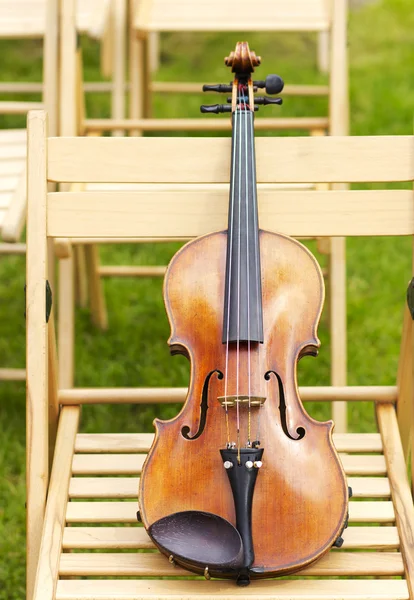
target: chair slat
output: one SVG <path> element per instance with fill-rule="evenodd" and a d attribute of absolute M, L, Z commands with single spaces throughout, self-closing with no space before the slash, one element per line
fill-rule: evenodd
<path fill-rule="evenodd" d="M 8 161 L 13 161 L 17 159 L 26 159 L 26 146 L 22 144 L 14 144 L 10 146 L 0 145 L 0 159 Z"/>
<path fill-rule="evenodd" d="M 157 553 L 111 553 L 67 554 L 61 554 L 59 572 L 61 576 L 100 576 L 181 577 L 189 575 L 188 571 L 177 566 L 173 566 L 165 557 Z M 301 571 L 301 576 L 400 576 L 404 573 L 402 557 L 400 553 L 364 553 L 330 552 L 314 564 Z"/>
<path fill-rule="evenodd" d="M 148 388 L 139 387 L 135 388 L 69 388 L 59 390 L 59 403 L 63 405 L 114 403 L 160 404 L 184 402 L 187 392 L 187 388 L 177 388 L 154 387 Z M 398 386 L 299 386 L 299 395 L 303 401 L 322 401 L 326 402 L 337 401 L 369 401 L 389 403 L 395 403 L 398 398 Z M 91 244 L 91 238 L 81 238 L 83 243 Z M 103 243 L 108 243 L 109 238 L 99 238 L 107 240 Z M 153 242 L 157 238 L 150 238 Z M 143 238 L 137 238 L 142 242 Z"/>
<path fill-rule="evenodd" d="M 137 519 L 136 515 L 138 504 L 130 501 L 120 502 L 115 501 L 111 502 L 69 502 L 67 508 L 66 520 L 70 523 L 135 523 Z M 349 517 L 351 522 L 360 523 L 379 523 L 383 522 L 388 523 L 394 522 L 395 518 L 392 502 L 385 501 L 379 502 L 363 501 L 365 502 L 351 502 L 349 506 Z"/>
<path fill-rule="evenodd" d="M 1 177 L 2 174 L 0 172 L 0 191 L 3 192 L 8 192 L 13 191 L 16 187 L 18 181 L 18 177 L 13 177 L 9 176 L 5 177 Z"/>
<path fill-rule="evenodd" d="M 139 478 L 135 477 L 73 477 L 70 482 L 69 495 L 70 498 L 100 498 L 104 499 L 115 498 L 136 498 L 138 494 Z M 354 498 L 388 498 L 390 495 L 390 488 L 388 478 L 371 478 L 367 477 L 353 478 L 348 478 L 348 483 L 352 488 Z"/>
<path fill-rule="evenodd" d="M 73 474 L 78 475 L 90 475 L 94 474 L 111 475 L 135 475 L 140 473 L 145 459 L 145 455 L 139 454 L 123 454 L 119 456 L 115 454 L 78 454 L 73 457 Z M 340 455 L 345 472 L 349 475 L 386 475 L 386 469 L 384 457 L 380 455 L 353 455 L 344 454 Z"/>
<path fill-rule="evenodd" d="M 126 452 L 148 452 L 154 439 L 154 434 L 150 433 L 128 434 L 117 433 L 115 434 L 78 434 L 76 439 L 75 452 L 100 453 L 117 452 L 115 453 Z"/>
<path fill-rule="evenodd" d="M 133 526 L 135 527 L 65 527 L 63 538 L 63 549 L 148 549 L 154 549 L 154 545 L 143 527 Z M 135 526 L 137 524 L 135 519 Z M 383 529 L 389 529 L 388 527 Z"/>
<path fill-rule="evenodd" d="M 0 131 L 0 145 L 12 143 L 11 144 L 21 143 L 22 142 L 26 142 L 27 138 L 27 133 L 26 129 L 6 129 Z"/>
<path fill-rule="evenodd" d="M 205 131 L 209 132 L 216 131 L 231 131 L 231 124 L 230 120 L 221 118 L 216 119 L 196 118 L 159 118 L 155 119 L 147 118 L 124 119 L 86 119 L 82 122 L 86 133 L 96 132 L 109 131 L 119 128 L 129 131 L 136 129 L 146 132 L 165 132 L 177 131 L 196 132 Z M 260 117 L 255 122 L 255 131 L 276 131 L 287 130 L 321 131 L 329 129 L 329 119 L 326 117 L 295 117 L 273 118 Z"/>
<path fill-rule="evenodd" d="M 201 191 L 196 194 L 183 190 L 178 192 L 149 191 L 109 192 L 56 192 L 48 194 L 48 236 L 53 237 L 117 237 L 124 235 L 128 237 L 195 237 L 227 228 L 228 212 L 228 194 L 224 191 Z M 412 190 L 318 191 L 297 191 L 263 190 L 260 194 L 259 224 L 268 230 L 295 236 L 323 236 L 410 235 L 414 233 L 414 194 Z"/>
<path fill-rule="evenodd" d="M 162 138 L 140 137 L 119 138 L 91 137 L 63 138 L 48 138 L 48 180 L 60 182 L 107 183 L 140 183 L 224 183 L 229 182 L 231 146 L 230 138 Z M 397 181 L 412 181 L 414 177 L 414 136 L 337 137 L 333 136 L 305 137 L 265 137 L 256 139 L 257 182 L 262 183 L 310 183 Z"/>
<path fill-rule="evenodd" d="M 117 433 L 115 434 L 78 434 L 76 440 L 75 452 L 93 453 L 148 452 L 154 439 L 154 435 L 150 433 L 128 434 Z M 341 452 L 382 452 L 382 443 L 380 433 L 338 433 L 334 433 L 333 438 L 336 449 Z"/>
<path fill-rule="evenodd" d="M 238 587 L 234 583 L 220 580 L 207 581 L 135 580 L 60 580 L 57 585 L 56 600 L 88 600 L 101 598 L 103 600 L 138 600 L 144 598 L 161 600 L 175 598 L 182 600 L 193 600 L 199 596 L 204 600 L 229 600 L 234 597 L 241 598 L 254 598 L 258 600 L 273 598 L 286 598 L 290 600 L 314 600 L 318 597 L 322 600 L 338 600 L 338 598 L 350 600 L 409 600 L 407 584 L 404 580 L 308 580 L 305 585 L 299 580 L 260 580 L 248 587 Z"/>
<path fill-rule="evenodd" d="M 133 527 L 66 527 L 63 536 L 63 549 L 74 549 L 153 549 L 154 547 L 144 528 L 135 526 Z M 392 526 L 383 526 L 379 527 L 371 526 L 350 526 L 343 533 L 344 542 L 343 549 L 396 549 L 400 545 L 397 528 Z"/>
<path fill-rule="evenodd" d="M 123 454 L 119 456 L 115 454 L 78 454 L 73 457 L 73 463 L 72 467 L 74 475 L 83 475 L 98 474 L 107 475 L 128 474 L 132 475 L 141 473 L 142 467 L 146 456 L 142 454 Z"/>

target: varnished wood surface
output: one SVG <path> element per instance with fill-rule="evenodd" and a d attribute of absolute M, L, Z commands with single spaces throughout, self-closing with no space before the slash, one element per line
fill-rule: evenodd
<path fill-rule="evenodd" d="M 147 527 L 164 516 L 185 510 L 199 510 L 217 514 L 235 523 L 233 499 L 219 452 L 227 442 L 224 410 L 217 400 L 217 396 L 249 393 L 268 398 L 260 411 L 260 441 L 264 449 L 263 466 L 258 475 L 253 502 L 253 540 L 255 551 L 255 565 L 263 566 L 265 574 L 292 570 L 313 561 L 330 547 L 342 528 L 346 514 L 348 493 L 343 470 L 331 441 L 332 423 L 317 423 L 306 414 L 299 399 L 296 386 L 296 360 L 309 348 L 317 349 L 318 343 L 316 329 L 323 303 L 323 278 L 315 259 L 301 244 L 283 236 L 260 232 L 260 244 L 265 344 L 260 344 L 251 352 L 250 363 L 247 352 L 239 351 L 237 380 L 237 356 L 234 349 L 230 351 L 226 371 L 226 347 L 222 342 L 224 282 L 227 237 L 225 233 L 211 234 L 189 244 L 176 254 L 171 263 L 165 279 L 165 300 L 172 331 L 169 341 L 171 349 L 191 356 L 191 380 L 188 397 L 179 415 L 167 422 L 156 420 L 156 438 L 143 469 L 140 484 L 140 503 L 143 520 Z M 228 384 L 211 379 L 206 428 L 197 440 L 186 440 L 181 433 L 181 428 L 188 425 L 192 436 L 196 433 L 200 419 L 200 404 L 203 385 L 207 374 L 216 369 L 228 375 Z M 282 430 L 276 377 L 265 382 L 264 375 L 269 370 L 275 370 L 284 382 L 288 429 L 296 438 L 296 427 L 303 426 L 307 432 L 302 440 L 290 440 Z M 240 409 L 241 444 L 247 441 L 248 415 L 246 409 Z M 229 409 L 230 441 L 236 441 L 236 411 Z M 258 424 L 258 409 L 252 411 L 252 439 L 256 439 Z"/>

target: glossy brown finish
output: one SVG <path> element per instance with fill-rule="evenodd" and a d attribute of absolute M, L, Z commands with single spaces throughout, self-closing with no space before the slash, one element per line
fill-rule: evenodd
<path fill-rule="evenodd" d="M 250 395 L 267 396 L 262 408 L 251 408 L 252 440 L 256 439 L 258 416 L 260 409 L 260 442 L 264 450 L 263 465 L 258 474 L 253 502 L 253 539 L 255 555 L 254 567 L 263 567 L 263 577 L 297 570 L 313 561 L 329 549 L 343 527 L 347 510 L 347 488 L 343 470 L 332 442 L 332 422 L 320 423 L 308 417 L 299 398 L 296 380 L 296 362 L 305 353 L 316 353 L 319 343 L 316 332 L 324 297 L 323 278 L 317 262 L 303 245 L 286 236 L 260 231 L 260 245 L 265 344 L 252 344 L 249 363 L 246 347 L 240 349 L 238 371 L 236 346 L 230 348 L 226 381 L 211 377 L 206 425 L 202 434 L 195 440 L 185 439 L 180 430 L 188 425 L 191 436 L 198 430 L 202 389 L 207 375 L 216 368 L 226 374 L 226 345 L 222 344 L 223 303 L 227 232 L 211 234 L 189 243 L 172 258 L 165 280 L 164 296 L 172 331 L 169 341 L 172 353 L 181 352 L 191 360 L 191 378 L 188 395 L 180 414 L 168 421 L 155 420 L 156 436 L 144 466 L 140 486 L 140 503 L 142 520 L 147 528 L 157 520 L 174 512 L 197 510 L 216 514 L 235 524 L 233 499 L 228 478 L 218 451 L 227 443 L 225 411 L 216 398 L 225 395 L 248 394 L 250 373 Z M 302 440 L 292 440 L 282 431 L 277 380 L 273 375 L 267 382 L 264 377 L 268 370 L 276 371 L 283 382 L 287 409 L 287 428 L 294 438 L 297 427 L 305 427 L 306 433 Z M 240 409 L 240 442 L 244 446 L 247 440 L 248 408 L 243 405 Z M 228 411 L 231 441 L 236 441 L 236 408 Z"/>
<path fill-rule="evenodd" d="M 254 51 L 250 51 L 249 46 L 247 42 L 238 42 L 236 45 L 235 51 L 231 52 L 229 56 L 225 58 L 225 65 L 231 68 L 233 73 L 237 73 L 239 75 L 248 75 L 253 72 L 255 68 L 261 64 L 261 57 L 256 55 Z"/>

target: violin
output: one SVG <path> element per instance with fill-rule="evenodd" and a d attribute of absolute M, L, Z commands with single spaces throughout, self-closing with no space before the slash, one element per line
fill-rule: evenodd
<path fill-rule="evenodd" d="M 255 97 L 256 90 L 264 87 L 269 94 L 281 93 L 284 81 L 272 74 L 263 81 L 252 81 L 251 74 L 262 60 L 242 41 L 225 61 L 235 75 L 231 85 L 203 86 L 207 91 L 232 92 L 227 105 L 201 106 L 202 113 L 232 112 L 232 145 L 228 229 L 201 237 L 186 244 L 171 260 L 164 281 L 164 300 L 171 328 L 170 352 L 184 354 L 191 362 L 191 377 L 187 397 L 180 413 L 169 421 L 155 419 L 156 436 L 142 470 L 139 494 L 139 515 L 152 541 L 172 562 L 206 577 L 234 578 L 241 585 L 247 585 L 251 579 L 284 575 L 307 566 L 328 551 L 333 544 L 341 545 L 340 535 L 347 521 L 348 489 L 343 469 L 332 441 L 333 421 L 318 422 L 306 414 L 298 393 L 296 369 L 298 360 L 305 355 L 316 355 L 320 344 L 316 333 L 324 301 L 324 283 L 320 267 L 310 251 L 294 238 L 259 229 L 254 142 L 254 111 L 261 105 L 282 103 L 280 98 Z"/>

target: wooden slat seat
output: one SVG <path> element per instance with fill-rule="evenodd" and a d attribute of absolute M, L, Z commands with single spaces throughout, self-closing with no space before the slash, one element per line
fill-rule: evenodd
<path fill-rule="evenodd" d="M 171 565 L 155 548 L 144 528 L 137 523 L 137 493 L 142 465 L 153 439 L 153 434 L 89 434 L 77 433 L 75 440 L 65 519 L 67 526 L 63 532 L 62 551 L 59 563 L 59 581 L 55 598 L 91 598 L 121 598 L 162 597 L 164 584 L 147 579 L 155 577 L 186 578 L 182 593 L 189 587 L 191 598 L 219 593 L 217 589 L 235 594 L 233 586 L 222 582 L 195 582 L 187 570 Z M 383 443 L 380 433 L 348 433 L 334 435 L 334 442 L 339 450 L 353 495 L 350 505 L 349 527 L 343 534 L 344 544 L 301 572 L 301 577 L 337 577 L 368 578 L 379 576 L 388 578 L 383 584 L 384 598 L 390 599 L 394 592 L 409 598 L 406 583 L 392 579 L 404 575 L 403 558 L 398 550 L 400 545 L 383 452 Z M 352 587 L 355 582 L 344 582 L 343 594 L 353 599 L 361 597 L 380 598 L 380 588 L 376 588 L 377 582 L 358 580 L 361 585 L 356 593 Z M 259 598 L 269 584 L 264 582 L 255 582 L 241 597 L 250 597 L 250 589 L 254 590 L 254 597 Z M 312 580 L 319 598 L 324 598 L 327 592 L 324 579 Z M 272 592 L 279 594 L 279 585 L 292 585 L 292 594 L 302 594 L 292 579 L 287 583 L 273 582 Z M 140 578 L 126 583 L 121 579 L 100 581 L 96 588 L 94 577 L 115 578 L 119 577 Z M 172 580 L 168 592 L 172 598 L 180 582 Z M 364 585 L 369 582 L 376 584 L 363 593 Z M 377 462 L 381 462 L 381 473 L 378 472 Z M 69 582 L 66 577 L 78 578 Z M 359 474 L 356 478 L 353 474 L 355 469 Z"/>
<path fill-rule="evenodd" d="M 193 600 L 199 597 L 205 600 L 229 600 L 234 597 L 239 599 L 252 598 L 259 600 L 279 598 L 293 600 L 313 600 L 317 598 L 323 600 L 351 599 L 360 600 L 408 600 L 409 596 L 406 582 L 394 580 L 373 581 L 369 580 L 308 580 L 305 585 L 293 580 L 265 581 L 259 581 L 247 588 L 236 588 L 234 584 L 217 580 L 208 582 L 194 581 L 109 580 L 105 581 L 91 581 L 85 580 L 69 581 L 58 581 L 56 600 L 108 600 L 109 598 L 118 600 L 163 599 L 178 598 L 182 600 Z"/>

